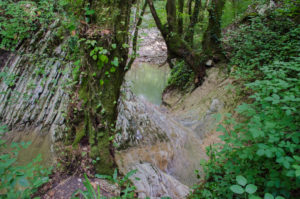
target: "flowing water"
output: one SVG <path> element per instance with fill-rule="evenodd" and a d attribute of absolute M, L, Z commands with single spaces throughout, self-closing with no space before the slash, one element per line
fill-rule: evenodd
<path fill-rule="evenodd" d="M 133 65 L 126 75 L 126 80 L 131 82 L 131 88 L 134 94 L 140 97 L 144 98 L 148 101 L 154 104 L 159 105 L 162 103 L 162 93 L 167 84 L 167 81 L 170 71 L 169 67 L 166 65 L 159 67 L 158 65 L 138 62 Z"/>
<path fill-rule="evenodd" d="M 133 169 L 132 165 L 139 165 L 139 162 L 148 163 L 178 180 L 185 185 L 191 186 L 198 181 L 194 171 L 200 169 L 200 159 L 206 159 L 205 152 L 201 149 L 202 142 L 199 136 L 192 130 L 184 127 L 181 123 L 177 121 L 170 115 L 164 111 L 162 111 L 160 106 L 162 102 L 162 93 L 167 84 L 167 80 L 170 73 L 168 66 L 160 67 L 152 64 L 137 62 L 126 75 L 126 81 L 131 82 L 129 90 L 125 89 L 123 91 L 126 95 L 119 105 L 119 114 L 117 124 L 117 128 L 123 131 L 118 143 L 122 145 L 118 154 L 117 152 L 116 158 L 119 169 L 124 169 L 125 173 Z M 138 98 L 131 96 L 131 90 Z"/>

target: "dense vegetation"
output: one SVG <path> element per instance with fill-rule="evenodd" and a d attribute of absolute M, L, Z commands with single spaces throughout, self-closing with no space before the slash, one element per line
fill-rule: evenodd
<path fill-rule="evenodd" d="M 299 104 L 300 86 L 299 82 L 300 72 L 299 56 L 300 37 L 300 26 L 293 19 L 298 13 L 293 9 L 295 5 L 285 5 L 283 7 L 270 11 L 264 16 L 252 16 L 247 23 L 239 27 L 238 31 L 231 35 L 227 43 L 232 49 L 230 64 L 234 69 L 234 77 L 243 85 L 241 89 L 246 96 L 250 93 L 250 102 L 241 104 L 236 110 L 240 116 L 238 120 L 229 113 L 219 129 L 225 134 L 221 137 L 225 143 L 209 149 L 210 161 L 204 164 L 205 172 L 205 181 L 194 194 L 194 198 L 230 198 L 234 197 L 243 198 L 258 198 L 265 195 L 265 198 L 299 198 L 300 178 L 299 135 Z M 253 185 L 245 190 L 240 185 L 245 186 L 246 182 Z M 239 185 L 236 185 L 236 177 Z"/>
<path fill-rule="evenodd" d="M 223 132 L 222 143 L 209 147 L 207 151 L 210 160 L 201 162 L 204 169 L 201 183 L 195 186 L 189 198 L 233 198 L 266 199 L 299 198 L 300 182 L 300 112 L 300 51 L 299 0 L 276 1 L 276 7 L 264 8 L 270 1 L 258 0 L 254 1 L 216 0 L 209 1 L 191 0 L 143 1 L 120 1 L 48 0 L 23 1 L 13 0 L 0 0 L 0 50 L 14 51 L 34 33 L 40 30 L 46 30 L 54 20 L 59 19 L 61 27 L 56 34 L 58 41 L 67 38 L 66 50 L 68 54 L 67 60 L 73 64 L 72 78 L 71 82 L 72 88 L 69 92 L 73 93 L 67 115 L 67 130 L 63 143 L 75 148 L 83 143 L 91 146 L 90 156 L 96 173 L 95 177 L 107 179 L 121 188 L 121 196 L 116 198 L 136 198 L 135 188 L 128 179 L 137 171 L 132 171 L 123 177 L 118 176 L 118 171 L 115 167 L 113 143 L 117 113 L 117 103 L 125 73 L 129 68 L 138 53 L 134 52 L 129 56 L 129 45 L 136 51 L 138 29 L 147 6 L 154 19 L 150 27 L 156 26 L 160 31 L 168 47 L 168 62 L 172 68 L 168 84 L 170 89 L 175 88 L 188 93 L 191 87 L 201 86 L 205 78 L 206 62 L 211 60 L 210 68 L 221 62 L 228 62 L 228 76 L 235 79 L 235 87 L 244 102 L 236 108 L 236 113 L 216 116 L 220 122 L 219 131 Z M 39 165 L 40 156 L 24 167 L 16 164 L 19 151 L 26 147 L 31 143 L 11 143 L 9 146 L 3 138 L 7 129 L 1 125 L 0 132 L 0 198 L 30 198 L 40 186 L 48 181 L 51 170 Z M 79 190 L 72 195 L 75 199 L 80 193 L 83 198 L 102 198 L 99 189 L 95 191 L 85 174 L 85 183 L 86 191 Z M 132 42 L 128 34 L 130 26 L 130 11 L 135 5 L 142 11 L 137 14 L 137 23 Z M 0 73 L 0 78 L 13 86 L 10 74 Z M 265 9 L 263 14 L 258 14 L 259 9 Z M 66 158 L 72 158 L 70 153 L 65 153 Z"/>

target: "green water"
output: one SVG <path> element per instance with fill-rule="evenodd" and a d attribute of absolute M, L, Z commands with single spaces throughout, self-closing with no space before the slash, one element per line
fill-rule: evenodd
<path fill-rule="evenodd" d="M 147 63 L 137 63 L 133 65 L 132 65 L 131 69 L 127 72 L 126 77 L 125 76 L 127 82 L 128 81 L 132 82 L 132 92 L 138 96 L 145 98 L 148 101 L 154 104 L 160 105 L 162 102 L 162 93 L 167 84 L 167 81 L 170 71 L 169 67 L 167 65 L 160 67 L 157 65 L 155 65 Z"/>

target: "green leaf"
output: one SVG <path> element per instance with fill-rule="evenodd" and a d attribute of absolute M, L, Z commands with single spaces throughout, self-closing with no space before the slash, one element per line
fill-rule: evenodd
<path fill-rule="evenodd" d="M 261 199 L 261 197 L 253 195 L 250 195 L 249 199 Z"/>
<path fill-rule="evenodd" d="M 116 44 L 112 44 L 112 48 L 115 49 L 116 48 Z"/>
<path fill-rule="evenodd" d="M 116 168 L 114 171 L 113 178 L 114 182 L 117 182 L 117 176 L 118 172 Z"/>
<path fill-rule="evenodd" d="M 116 69 L 115 67 L 111 67 L 110 70 L 111 73 L 113 73 L 117 70 Z"/>
<path fill-rule="evenodd" d="M 257 191 L 257 187 L 253 184 L 248 184 L 245 189 L 246 192 L 250 194 L 252 194 L 256 192 Z"/>
<path fill-rule="evenodd" d="M 112 177 L 108 175 L 104 175 L 96 174 L 95 176 L 96 178 L 105 179 L 112 180 Z"/>
<path fill-rule="evenodd" d="M 274 199 L 285 199 L 285 198 L 281 196 L 278 196 Z"/>
<path fill-rule="evenodd" d="M 119 62 L 117 57 L 115 57 L 113 61 L 111 63 L 112 65 L 118 67 L 119 66 Z"/>
<path fill-rule="evenodd" d="M 100 83 L 101 87 L 104 83 L 104 82 L 101 78 Z"/>
<path fill-rule="evenodd" d="M 87 10 L 85 13 L 85 15 L 92 15 L 96 12 L 93 10 Z"/>
<path fill-rule="evenodd" d="M 103 55 L 99 55 L 101 56 L 99 57 L 102 62 L 106 64 L 107 62 L 108 64 L 108 57 L 107 56 L 102 54 Z"/>
<path fill-rule="evenodd" d="M 274 199 L 273 195 L 269 194 L 271 193 L 267 193 L 264 195 L 264 199 Z"/>
<path fill-rule="evenodd" d="M 237 194 L 243 194 L 244 192 L 244 190 L 241 186 L 237 185 L 232 185 L 230 188 L 232 192 L 236 193 Z"/>
<path fill-rule="evenodd" d="M 29 187 L 30 185 L 29 181 L 24 177 L 21 177 L 18 181 L 19 184 L 24 187 Z"/>
<path fill-rule="evenodd" d="M 236 180 L 239 185 L 244 186 L 247 184 L 247 179 L 244 177 L 240 175 L 236 177 Z"/>

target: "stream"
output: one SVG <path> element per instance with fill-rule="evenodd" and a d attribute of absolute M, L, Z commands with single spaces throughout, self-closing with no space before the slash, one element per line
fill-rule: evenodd
<path fill-rule="evenodd" d="M 126 81 L 131 82 L 131 89 L 134 94 L 140 97 L 144 98 L 148 101 L 154 104 L 159 105 L 162 103 L 162 93 L 167 84 L 167 81 L 170 71 L 169 67 L 166 65 L 160 67 L 157 65 L 144 62 L 138 62 L 134 64 L 133 64 L 131 68 L 127 73 L 125 77 Z"/>
<path fill-rule="evenodd" d="M 117 133 L 115 140 L 116 145 L 115 158 L 119 171 L 124 174 L 137 168 L 138 172 L 130 178 L 136 187 L 140 198 L 169 196 L 173 198 L 183 198 L 189 193 L 192 186 L 199 181 L 193 171 L 200 170 L 200 159 L 207 159 L 202 147 L 202 140 L 195 130 L 173 116 L 168 112 L 167 108 L 162 106 L 162 93 L 167 84 L 170 71 L 168 65 L 158 66 L 166 60 L 166 46 L 158 30 L 153 29 L 142 29 L 140 38 L 144 41 L 140 42 L 139 56 L 126 75 L 118 105 Z M 6 64 L 8 72 L 22 77 L 16 81 L 14 90 L 10 89 L 4 82 L 0 82 L 0 88 L 9 94 L 1 96 L 0 117 L 11 127 L 16 125 L 20 128 L 7 139 L 11 141 L 30 141 L 33 143 L 26 149 L 21 152 L 18 160 L 20 164 L 25 164 L 31 161 L 37 154 L 41 154 L 43 159 L 42 164 L 48 166 L 53 163 L 52 143 L 61 137 L 60 133 L 65 126 L 64 114 L 67 110 L 69 98 L 62 88 L 66 85 L 66 80 L 70 77 L 71 65 L 62 65 L 65 55 L 60 44 L 53 48 L 53 56 L 42 60 L 42 64 L 29 67 L 37 61 L 22 55 L 10 55 Z M 52 43 L 55 33 L 48 31 L 44 36 L 37 33 L 30 43 L 39 40 L 38 46 L 22 47 L 20 51 L 41 55 Z M 16 101 L 13 105 L 9 103 L 10 96 L 15 96 Z M 206 122 L 204 119 L 198 128 L 201 129 Z M 37 74 L 40 68 L 45 69 L 44 73 Z M 53 29 L 58 23 L 53 23 Z M 42 40 L 38 39 L 43 36 Z"/>

